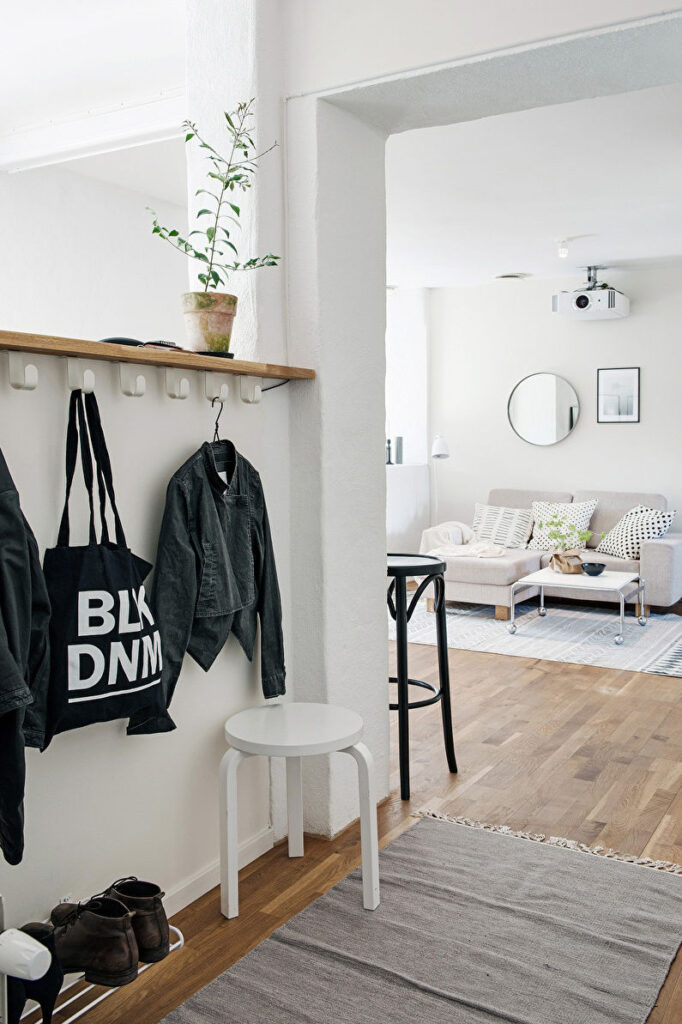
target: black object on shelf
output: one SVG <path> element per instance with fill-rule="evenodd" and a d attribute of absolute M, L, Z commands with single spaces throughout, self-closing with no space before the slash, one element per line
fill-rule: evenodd
<path fill-rule="evenodd" d="M 389 682 L 398 684 L 398 702 L 389 704 L 389 709 L 398 711 L 401 797 L 404 801 L 410 798 L 409 735 L 409 711 L 440 702 L 446 755 L 449 770 L 452 774 L 457 772 L 453 733 L 450 695 L 444 572 L 447 564 L 431 555 L 387 554 L 387 575 L 392 578 L 386 595 L 389 611 L 396 624 L 397 676 L 389 676 Z M 425 681 L 410 678 L 408 674 L 408 652 L 407 629 L 408 623 L 425 589 L 433 583 L 434 588 L 434 609 L 436 616 L 439 675 L 439 688 Z M 423 578 L 414 594 L 408 608 L 406 581 L 408 577 Z M 408 692 L 410 685 L 430 691 L 430 697 L 410 702 Z"/>
<path fill-rule="evenodd" d="M 209 355 L 212 357 L 231 359 L 234 358 L 234 353 L 230 352 L 208 351 L 201 354 L 205 355 Z"/>
<path fill-rule="evenodd" d="M 139 347 L 143 346 L 145 344 L 141 340 L 124 337 L 106 337 L 98 340 L 102 343 L 114 344 L 121 345 Z"/>

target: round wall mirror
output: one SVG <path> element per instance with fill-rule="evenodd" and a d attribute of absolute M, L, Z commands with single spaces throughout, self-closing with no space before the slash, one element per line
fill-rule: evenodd
<path fill-rule="evenodd" d="M 579 401 L 576 391 L 568 381 L 554 373 L 537 373 L 525 377 L 513 388 L 508 403 L 508 416 L 510 424 L 517 435 L 529 443 L 542 446 L 553 445 L 567 437 L 576 425 L 579 414 Z"/>

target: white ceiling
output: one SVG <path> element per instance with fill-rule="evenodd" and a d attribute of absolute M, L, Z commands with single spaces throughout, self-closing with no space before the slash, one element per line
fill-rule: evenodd
<path fill-rule="evenodd" d="M 86 114 L 150 100 L 185 87 L 185 0 L 33 0 L 29 3 L 5 4 L 0 35 L 0 134 L 82 116 Z"/>
<path fill-rule="evenodd" d="M 159 199 L 185 207 L 187 203 L 187 176 L 184 138 L 178 138 L 78 159 L 61 165 L 71 172 L 83 175 L 105 183 L 132 190 L 141 194 L 148 200 L 154 201 Z"/>
<path fill-rule="evenodd" d="M 438 287 L 484 282 L 506 272 L 524 272 L 543 277 L 560 276 L 589 263 L 628 263 L 682 255 L 682 83 L 507 114 L 450 126 L 412 131 L 390 137 L 387 146 L 387 271 L 389 285 Z M 558 259 L 556 239 L 584 235 L 569 244 L 569 259 Z"/>

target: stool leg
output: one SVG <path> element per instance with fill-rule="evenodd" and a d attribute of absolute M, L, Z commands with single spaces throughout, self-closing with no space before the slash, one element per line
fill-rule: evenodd
<path fill-rule="evenodd" d="M 404 576 L 397 576 L 395 594 L 396 618 L 397 670 L 399 749 L 401 799 L 406 800 L 410 799 L 409 736 L 409 707 L 407 632 L 407 614 L 406 581 Z"/>
<path fill-rule="evenodd" d="M 219 794 L 220 862 L 221 912 L 226 918 L 238 917 L 238 839 L 237 835 L 238 819 L 237 774 L 238 765 L 249 755 L 232 748 L 226 752 L 221 761 Z"/>
<path fill-rule="evenodd" d="M 378 834 L 374 772 L 374 760 L 370 750 L 364 743 L 360 742 L 344 751 L 355 758 L 358 767 L 361 832 L 363 898 L 363 905 L 366 910 L 374 910 L 378 907 L 380 900 L 378 849 Z"/>
<path fill-rule="evenodd" d="M 447 620 L 444 590 L 444 578 L 440 577 L 436 585 L 440 592 L 438 593 L 439 605 L 437 612 L 437 638 L 440 686 L 441 692 L 441 707 L 445 748 L 449 771 L 456 774 L 457 770 L 452 724 L 452 717 L 449 678 L 449 668 L 447 634 Z"/>
<path fill-rule="evenodd" d="M 302 757 L 286 757 L 286 764 L 288 826 L 288 857 L 302 857 L 304 853 L 303 816 L 302 789 Z"/>

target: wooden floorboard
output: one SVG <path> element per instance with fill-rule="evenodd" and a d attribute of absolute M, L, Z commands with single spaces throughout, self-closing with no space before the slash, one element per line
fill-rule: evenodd
<path fill-rule="evenodd" d="M 435 707 L 411 713 L 412 800 L 405 804 L 399 799 L 397 759 L 392 757 L 391 797 L 378 809 L 382 846 L 413 824 L 412 810 L 425 808 L 616 848 L 622 852 L 682 863 L 682 679 L 464 651 L 450 650 L 457 755 L 461 771 L 456 777 L 448 773 L 441 741 L 439 708 Z M 331 841 L 307 836 L 305 858 L 290 861 L 283 843 L 240 872 L 240 917 L 228 922 L 220 915 L 217 889 L 205 895 L 173 919 L 186 935 L 186 948 L 153 968 L 87 1016 L 89 1024 L 154 1024 L 237 960 L 360 863 L 359 828 L 355 823 Z M 682 1024 L 682 955 L 678 955 L 648 1024 Z M 436 653 L 432 646 L 410 645 L 410 675 L 435 681 Z"/>

